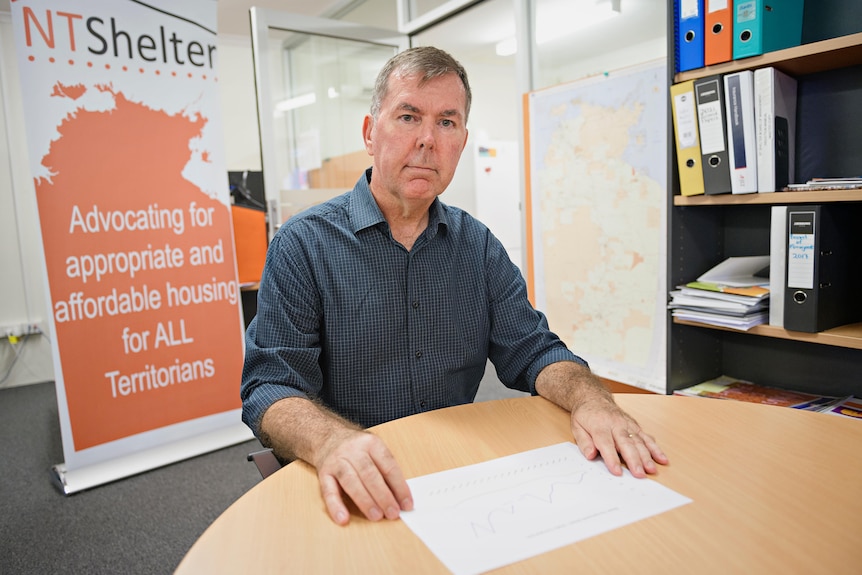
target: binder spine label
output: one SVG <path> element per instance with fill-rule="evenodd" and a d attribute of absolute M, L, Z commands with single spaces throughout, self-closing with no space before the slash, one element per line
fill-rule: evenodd
<path fill-rule="evenodd" d="M 727 77 L 728 87 L 728 92 L 727 97 L 729 102 L 731 114 L 729 118 L 731 141 L 733 148 L 734 168 L 739 169 L 747 167 L 745 141 L 741 105 L 742 107 L 741 98 L 740 77 L 736 76 Z"/>
<path fill-rule="evenodd" d="M 697 145 L 696 117 L 694 100 L 691 93 L 684 93 L 675 96 L 676 117 L 678 130 L 678 143 L 680 149 L 686 149 L 698 146 Z"/>
<path fill-rule="evenodd" d="M 787 287 L 797 289 L 813 289 L 815 273 L 815 212 L 792 212 L 789 217 L 789 226 L 787 272 Z"/>
<path fill-rule="evenodd" d="M 742 23 L 755 20 L 757 15 L 757 1 L 748 1 L 746 2 L 739 2 L 736 6 L 736 20 L 738 23 Z"/>
<path fill-rule="evenodd" d="M 718 81 L 713 81 L 698 86 L 698 107 L 701 142 L 701 150 L 704 155 L 725 152 L 725 134 L 722 119 L 723 113 L 719 92 L 720 88 Z"/>
<path fill-rule="evenodd" d="M 716 12 L 722 10 L 726 10 L 728 7 L 728 0 L 712 0 L 708 3 L 708 7 L 707 11 L 710 13 Z"/>
<path fill-rule="evenodd" d="M 699 6 L 698 0 L 681 0 L 681 6 L 680 15 L 682 19 L 698 17 L 699 13 Z"/>
<path fill-rule="evenodd" d="M 773 80 L 773 69 L 757 69 L 754 74 L 756 141 L 758 176 L 758 190 L 762 192 L 776 190 L 773 150 L 777 147 L 774 142 L 775 114 Z"/>

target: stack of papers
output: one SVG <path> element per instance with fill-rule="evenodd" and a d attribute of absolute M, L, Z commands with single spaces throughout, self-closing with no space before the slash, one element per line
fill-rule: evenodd
<path fill-rule="evenodd" d="M 837 178 L 814 178 L 804 183 L 794 184 L 790 184 L 784 189 L 787 191 L 802 191 L 806 190 L 810 191 L 821 190 L 849 190 L 862 189 L 862 178 L 858 177 L 839 177 Z"/>
<path fill-rule="evenodd" d="M 810 411 L 827 412 L 836 412 L 849 398 L 842 398 L 818 395 L 760 385 L 747 381 L 724 376 L 715 379 L 700 383 L 690 387 L 674 391 L 675 395 L 695 396 L 780 406 Z M 854 411 L 851 405 L 848 410 Z"/>
<path fill-rule="evenodd" d="M 670 302 L 668 306 L 676 318 L 733 329 L 745 330 L 768 321 L 769 290 L 768 274 L 769 256 L 731 257 L 693 281 L 670 292 Z"/>
<path fill-rule="evenodd" d="M 826 413 L 858 420 L 862 420 L 862 399 L 854 396 L 849 396 L 832 405 L 827 409 L 821 410 Z"/>

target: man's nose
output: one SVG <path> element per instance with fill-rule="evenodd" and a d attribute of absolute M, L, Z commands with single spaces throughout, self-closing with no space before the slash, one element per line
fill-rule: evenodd
<path fill-rule="evenodd" d="M 434 126 L 423 126 L 421 129 L 417 139 L 417 144 L 419 148 L 424 149 L 433 149 L 435 144 L 434 135 Z"/>

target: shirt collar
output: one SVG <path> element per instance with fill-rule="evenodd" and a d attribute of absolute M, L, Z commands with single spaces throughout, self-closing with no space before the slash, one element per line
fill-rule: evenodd
<path fill-rule="evenodd" d="M 357 182 L 351 195 L 350 215 L 354 234 L 366 228 L 375 226 L 386 221 L 370 190 L 372 168 L 368 168 Z M 431 238 L 440 230 L 441 224 L 444 229 L 449 227 L 448 212 L 448 207 L 435 198 L 429 209 L 429 223 L 428 228 L 431 232 Z"/>
<path fill-rule="evenodd" d="M 371 168 L 368 168 L 358 180 L 350 196 L 350 219 L 352 223 L 354 234 L 366 228 L 371 227 L 386 221 L 384 217 L 372 195 L 369 184 L 371 176 Z"/>

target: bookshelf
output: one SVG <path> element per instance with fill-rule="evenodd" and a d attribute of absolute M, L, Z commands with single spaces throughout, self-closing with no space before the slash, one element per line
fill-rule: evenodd
<path fill-rule="evenodd" d="M 796 182 L 827 174 L 862 175 L 862 112 L 858 104 L 862 99 L 862 8 L 856 0 L 823 0 L 806 3 L 802 42 L 800 46 L 675 74 L 670 79 L 671 84 L 707 76 L 772 66 L 794 76 L 800 85 L 798 93 Z M 862 395 L 862 322 L 811 334 L 762 325 L 743 332 L 674 319 L 668 313 L 668 392 L 725 375 L 769 386 L 827 395 Z M 770 206 L 809 203 L 841 203 L 862 213 L 862 190 L 804 191 L 685 197 L 680 195 L 674 148 L 673 126 L 669 124 L 669 145 L 668 252 L 668 285 L 673 286 L 688 282 L 727 257 L 769 253 Z M 674 34 L 669 34 L 669 54 L 674 54 Z M 674 0 L 668 3 L 672 32 Z"/>
<path fill-rule="evenodd" d="M 706 206 L 729 205 L 780 205 L 802 203 L 860 202 L 862 202 L 862 190 L 824 190 L 822 191 L 802 191 L 780 192 L 761 194 L 748 194 L 732 195 L 728 194 L 709 196 L 688 196 L 674 195 L 673 202 L 675 206 Z"/>
<path fill-rule="evenodd" d="M 675 75 L 674 83 L 716 74 L 725 74 L 742 70 L 773 66 L 792 76 L 798 77 L 831 70 L 847 68 L 862 62 L 862 32 L 819 41 L 761 55 L 704 67 L 700 69 L 686 71 Z"/>
<path fill-rule="evenodd" d="M 760 325 L 748 330 L 747 334 L 786 339 L 796 341 L 803 341 L 818 344 L 862 350 L 862 323 L 855 323 L 816 333 L 806 333 L 794 332 L 768 325 Z M 674 323 L 696 326 L 704 325 L 685 320 L 674 319 Z M 703 326 L 712 329 L 730 331 L 729 329 L 715 326 Z"/>

